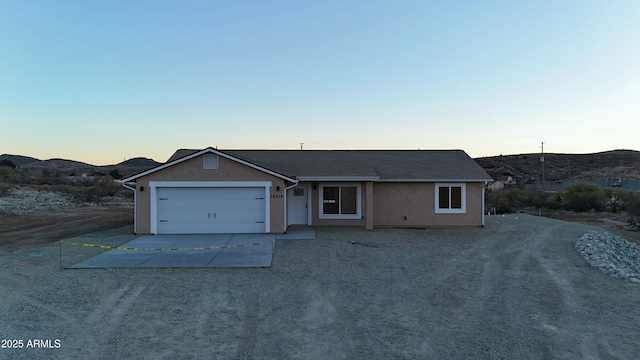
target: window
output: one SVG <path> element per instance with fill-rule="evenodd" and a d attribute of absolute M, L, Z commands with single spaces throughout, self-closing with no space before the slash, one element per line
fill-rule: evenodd
<path fill-rule="evenodd" d="M 462 183 L 440 183 L 435 185 L 435 213 L 466 213 L 466 185 Z"/>
<path fill-rule="evenodd" d="M 320 210 L 319 218 L 323 219 L 360 219 L 360 184 L 327 184 L 320 186 L 319 196 Z"/>

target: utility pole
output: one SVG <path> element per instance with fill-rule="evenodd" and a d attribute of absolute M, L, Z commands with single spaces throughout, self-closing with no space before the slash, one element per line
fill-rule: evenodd
<path fill-rule="evenodd" d="M 540 160 L 542 164 L 542 191 L 545 192 L 545 176 L 544 157 L 544 142 L 542 142 L 541 145 L 541 156 Z"/>

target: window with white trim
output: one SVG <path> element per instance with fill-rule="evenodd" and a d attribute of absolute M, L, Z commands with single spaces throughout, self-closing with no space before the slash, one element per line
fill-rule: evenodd
<path fill-rule="evenodd" d="M 462 183 L 436 183 L 435 188 L 435 213 L 466 213 L 466 184 Z"/>
<path fill-rule="evenodd" d="M 360 183 L 352 184 L 332 184 L 328 183 L 319 185 L 319 219 L 361 219 L 361 207 L 360 203 L 361 195 Z"/>

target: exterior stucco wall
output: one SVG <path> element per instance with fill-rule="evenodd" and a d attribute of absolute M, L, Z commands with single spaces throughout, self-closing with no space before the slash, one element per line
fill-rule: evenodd
<path fill-rule="evenodd" d="M 150 234 L 150 200 L 149 181 L 270 181 L 272 185 L 270 191 L 270 233 L 284 233 L 284 196 L 285 180 L 220 156 L 218 158 L 218 169 L 203 169 L 203 156 L 199 156 L 136 179 L 136 230 L 138 234 Z M 275 189 L 279 186 L 280 190 Z M 140 191 L 141 187 L 145 189 Z"/>
<path fill-rule="evenodd" d="M 482 195 L 483 183 L 466 183 L 466 212 L 462 214 L 444 214 L 435 212 L 435 183 L 375 183 L 373 188 L 374 226 L 426 227 L 449 226 L 482 226 Z"/>

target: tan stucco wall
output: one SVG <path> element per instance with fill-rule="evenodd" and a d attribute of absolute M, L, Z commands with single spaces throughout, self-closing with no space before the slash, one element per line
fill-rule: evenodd
<path fill-rule="evenodd" d="M 482 226 L 482 196 L 483 183 L 466 183 L 466 214 L 443 214 L 435 212 L 435 183 L 375 183 L 373 188 L 374 208 L 374 226 L 400 226 L 423 227 L 450 226 Z"/>
<path fill-rule="evenodd" d="M 148 234 L 150 230 L 150 198 L 149 181 L 270 181 L 272 185 L 270 191 L 270 233 L 284 233 L 284 196 L 285 180 L 220 156 L 218 158 L 218 169 L 203 170 L 203 157 L 199 156 L 153 173 L 136 179 L 136 232 L 140 234 Z M 140 191 L 140 186 L 144 186 L 144 191 Z M 275 190 L 278 185 L 280 190 Z"/>

